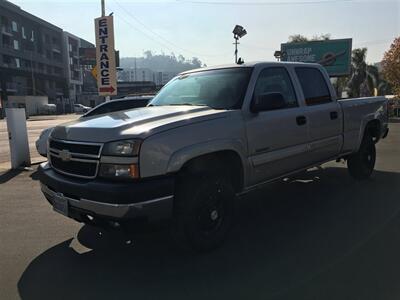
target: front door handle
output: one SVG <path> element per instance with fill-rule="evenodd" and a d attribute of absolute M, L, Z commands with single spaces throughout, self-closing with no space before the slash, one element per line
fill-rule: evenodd
<path fill-rule="evenodd" d="M 307 122 L 307 120 L 305 116 L 297 116 L 296 119 L 296 123 L 300 126 L 305 125 Z"/>
<path fill-rule="evenodd" d="M 337 111 L 333 111 L 331 112 L 330 113 L 330 119 L 333 120 L 338 118 L 338 112 Z"/>

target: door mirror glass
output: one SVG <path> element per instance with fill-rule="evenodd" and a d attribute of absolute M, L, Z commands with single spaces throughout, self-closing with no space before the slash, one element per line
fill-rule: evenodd
<path fill-rule="evenodd" d="M 284 98 L 282 94 L 277 92 L 273 92 L 273 93 L 260 94 L 253 99 L 253 102 L 251 107 L 251 111 L 254 112 L 273 110 L 285 108 L 286 104 Z"/>

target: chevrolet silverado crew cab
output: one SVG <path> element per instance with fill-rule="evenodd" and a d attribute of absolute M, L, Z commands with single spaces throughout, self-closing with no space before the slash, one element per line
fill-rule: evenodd
<path fill-rule="evenodd" d="M 124 229 L 140 222 L 152 222 L 168 219 L 174 238 L 197 250 L 209 250 L 221 244 L 234 221 L 235 199 L 258 186 L 332 160 L 346 159 L 350 176 L 359 179 L 367 179 L 373 171 L 376 157 L 375 144 L 388 133 L 387 102 L 384 97 L 376 97 L 338 100 L 325 70 L 318 64 L 264 62 L 199 69 L 182 73 L 168 83 L 152 100 L 147 107 L 114 112 L 81 119 L 55 127 L 48 140 L 48 162 L 39 166 L 39 176 L 43 193 L 55 210 L 77 221 L 101 226 L 110 226 Z"/>

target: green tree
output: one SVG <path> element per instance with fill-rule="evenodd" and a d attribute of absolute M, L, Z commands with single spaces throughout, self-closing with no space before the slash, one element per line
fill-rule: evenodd
<path fill-rule="evenodd" d="M 299 34 L 297 34 L 289 36 L 288 43 L 296 43 L 312 41 L 330 40 L 331 36 L 329 33 L 327 34 L 314 35 L 312 38 L 309 38 L 303 35 Z"/>
<path fill-rule="evenodd" d="M 385 79 L 391 84 L 393 88 L 393 92 L 400 98 L 400 37 L 398 37 L 392 43 L 389 50 L 385 52 L 384 57 L 382 62 L 383 72 Z"/>
<path fill-rule="evenodd" d="M 359 97 L 360 95 L 361 86 L 365 80 L 366 76 L 366 61 L 365 63 L 367 49 L 365 48 L 353 49 L 352 53 L 351 72 L 350 79 L 348 83 L 348 91 L 350 97 Z"/>

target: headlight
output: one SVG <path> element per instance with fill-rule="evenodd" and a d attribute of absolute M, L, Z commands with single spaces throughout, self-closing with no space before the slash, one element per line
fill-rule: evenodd
<path fill-rule="evenodd" d="M 123 140 L 114 142 L 106 143 L 103 148 L 102 154 L 104 155 L 117 156 L 136 156 L 138 155 L 141 143 L 141 140 L 136 140 L 132 139 L 134 140 Z"/>
<path fill-rule="evenodd" d="M 114 164 L 101 164 L 100 166 L 100 170 L 99 174 L 101 177 L 110 178 L 120 178 L 131 179 L 138 178 L 139 176 L 139 169 L 137 164 L 124 165 Z"/>
<path fill-rule="evenodd" d="M 47 139 L 51 133 L 51 131 L 55 128 L 46 128 L 48 129 L 44 129 L 40 134 L 39 139 L 43 138 L 46 134 L 47 135 Z"/>

